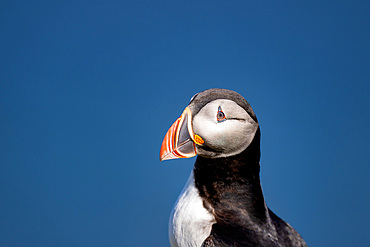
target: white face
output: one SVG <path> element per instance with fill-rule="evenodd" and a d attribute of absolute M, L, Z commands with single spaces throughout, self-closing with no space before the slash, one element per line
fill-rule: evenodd
<path fill-rule="evenodd" d="M 226 157 L 238 154 L 245 150 L 249 146 L 253 139 L 258 128 L 258 123 L 255 122 L 244 109 L 233 101 L 226 99 L 219 99 L 210 102 L 203 107 L 193 118 L 192 124 L 194 133 L 200 136 L 204 141 L 204 145 L 197 145 L 197 153 L 202 156 L 215 158 L 218 157 Z M 218 121 L 218 115 L 220 107 L 226 118 L 226 120 Z"/>

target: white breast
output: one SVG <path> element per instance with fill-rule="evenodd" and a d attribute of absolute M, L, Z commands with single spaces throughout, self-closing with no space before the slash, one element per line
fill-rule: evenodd
<path fill-rule="evenodd" d="M 194 183 L 194 178 L 193 173 L 191 173 L 187 183 L 176 203 L 172 212 L 169 224 L 169 234 L 170 242 L 172 247 L 200 247 L 204 240 L 209 236 L 212 225 L 215 221 L 214 216 L 209 211 L 204 208 L 202 200 Z"/>

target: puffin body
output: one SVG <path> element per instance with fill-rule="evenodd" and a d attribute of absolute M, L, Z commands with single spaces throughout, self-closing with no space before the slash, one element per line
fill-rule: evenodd
<path fill-rule="evenodd" d="M 210 89 L 199 93 L 194 96 L 182 114 L 169 129 L 162 143 L 160 154 L 160 160 L 191 157 L 198 155 L 192 172 L 187 183 L 174 208 L 171 217 L 169 230 L 171 247 L 194 247 L 263 246 L 307 246 L 301 236 L 287 223 L 274 214 L 266 205 L 263 195 L 260 182 L 260 130 L 256 116 L 248 102 L 238 93 L 224 89 Z"/>

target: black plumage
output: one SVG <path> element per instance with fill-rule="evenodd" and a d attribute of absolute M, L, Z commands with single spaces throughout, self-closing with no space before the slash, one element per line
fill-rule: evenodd
<path fill-rule="evenodd" d="M 260 140 L 259 129 L 254 139 L 250 146 L 242 153 L 233 157 L 209 159 L 198 156 L 194 168 L 194 173 L 195 183 L 200 195 L 204 199 L 205 207 L 211 209 L 217 223 L 213 224 L 211 234 L 205 241 L 202 246 L 206 247 L 213 246 L 307 246 L 301 237 L 292 227 L 275 215 L 272 211 L 268 209 L 265 203 L 261 187 L 259 174 L 260 168 L 259 162 L 260 154 L 259 148 Z"/>
<path fill-rule="evenodd" d="M 216 221 L 212 226 L 211 234 L 203 243 L 202 247 L 221 246 L 225 247 L 233 246 L 307 246 L 302 237 L 288 224 L 277 216 L 266 206 L 261 187 L 260 180 L 260 131 L 259 126 L 253 140 L 246 150 L 239 154 L 234 156 L 222 158 L 207 158 L 200 156 L 197 157 L 193 170 L 194 174 L 195 184 L 199 191 L 199 195 L 203 198 L 205 208 L 209 209 L 214 216 Z M 252 118 L 257 122 L 257 118 L 249 104 L 243 97 L 232 91 L 221 89 L 213 89 L 197 94 L 189 104 L 189 108 L 192 109 L 194 115 L 207 103 L 218 98 L 223 98 L 232 100 L 245 109 Z M 216 150 L 207 150 L 210 152 L 219 152 Z M 204 150 L 208 147 L 202 147 Z"/>

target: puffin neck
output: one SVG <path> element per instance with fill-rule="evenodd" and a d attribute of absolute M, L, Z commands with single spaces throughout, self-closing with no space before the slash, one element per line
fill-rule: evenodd
<path fill-rule="evenodd" d="M 266 223 L 268 214 L 261 187 L 259 174 L 260 170 L 259 159 L 260 161 L 260 129 L 258 128 L 255 138 L 246 150 L 239 154 L 231 157 L 210 159 L 198 156 L 194 166 L 194 172 L 195 184 L 201 197 L 203 198 L 205 206 L 211 208 L 216 220 L 219 225 L 248 228 L 249 225 L 262 224 Z"/>

